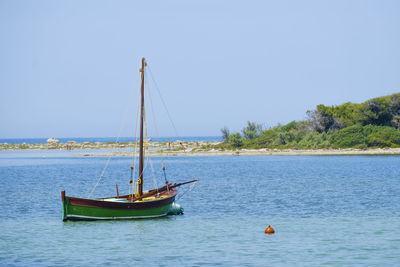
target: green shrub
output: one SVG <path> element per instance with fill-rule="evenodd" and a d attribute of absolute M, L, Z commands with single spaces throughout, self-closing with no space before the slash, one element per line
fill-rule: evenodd
<path fill-rule="evenodd" d="M 367 139 L 367 145 L 371 147 L 399 147 L 400 145 L 400 132 L 394 128 L 393 127 L 383 126 L 374 126 L 370 125 L 365 127 L 367 132 L 369 133 Z"/>
<path fill-rule="evenodd" d="M 242 146 L 243 145 L 243 141 L 241 135 L 238 133 L 234 133 L 229 136 L 229 145 L 230 143 L 233 147 L 238 148 Z"/>
<path fill-rule="evenodd" d="M 336 147 L 341 148 L 349 148 L 366 143 L 364 131 L 363 126 L 359 125 L 355 125 L 348 127 L 332 133 L 330 136 L 330 143 Z"/>

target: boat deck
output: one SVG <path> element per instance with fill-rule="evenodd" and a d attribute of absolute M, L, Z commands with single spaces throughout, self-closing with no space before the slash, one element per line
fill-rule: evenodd
<path fill-rule="evenodd" d="M 166 198 L 170 195 L 168 194 L 162 194 L 158 196 L 151 196 L 143 198 L 139 200 L 135 200 L 134 202 L 143 202 L 152 201 L 160 199 Z M 101 199 L 104 201 L 113 202 L 128 203 L 132 201 L 128 201 L 128 198 L 124 197 L 114 197 L 112 198 Z"/>

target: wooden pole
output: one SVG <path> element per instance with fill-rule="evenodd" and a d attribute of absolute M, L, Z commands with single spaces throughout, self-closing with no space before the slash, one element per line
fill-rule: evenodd
<path fill-rule="evenodd" d="M 176 183 L 172 185 L 173 184 L 168 184 L 164 186 L 157 189 L 154 189 L 145 194 L 142 195 L 136 198 L 130 199 L 131 203 L 132 202 L 143 199 L 144 198 L 152 196 L 157 194 L 158 193 L 162 193 L 163 191 L 172 189 L 176 187 L 190 183 L 197 182 L 198 180 L 199 179 L 194 179 L 196 180 L 193 180 L 181 183 L 176 184 Z"/>
<path fill-rule="evenodd" d="M 138 190 L 139 196 L 143 196 L 143 175 L 144 155 L 143 135 L 144 121 L 144 72 L 146 64 L 145 62 L 145 58 L 142 58 L 142 66 L 140 70 L 141 74 L 141 98 L 140 119 L 140 135 L 139 156 L 139 171 Z"/>

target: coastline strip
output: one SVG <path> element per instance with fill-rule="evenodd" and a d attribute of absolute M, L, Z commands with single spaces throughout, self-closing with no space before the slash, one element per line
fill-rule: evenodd
<path fill-rule="evenodd" d="M 283 150 L 276 150 L 278 149 L 270 150 L 262 149 L 254 150 L 250 149 L 234 150 L 229 150 L 221 151 L 217 150 L 203 151 L 197 151 L 193 152 L 189 151 L 166 151 L 162 152 L 154 151 L 150 151 L 146 154 L 153 156 L 175 157 L 176 156 L 249 156 L 283 155 L 292 156 L 304 155 L 313 156 L 318 156 L 345 155 L 400 155 L 400 148 L 379 148 L 375 149 L 369 149 L 365 150 L 355 149 L 345 149 L 313 150 L 293 150 L 289 149 Z M 73 155 L 80 156 L 101 157 L 110 156 L 121 157 L 128 156 L 132 156 L 132 152 L 109 152 L 107 153 L 101 152 L 97 153 L 93 153 L 75 154 Z"/>

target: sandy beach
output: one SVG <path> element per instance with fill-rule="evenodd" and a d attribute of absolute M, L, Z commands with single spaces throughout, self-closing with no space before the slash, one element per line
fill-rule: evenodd
<path fill-rule="evenodd" d="M 400 155 L 400 148 L 392 148 L 348 149 L 315 149 L 307 150 L 285 149 L 250 149 L 222 150 L 215 147 L 221 142 L 184 142 L 179 141 L 175 142 L 150 142 L 146 144 L 149 149 L 146 153 L 153 156 L 228 156 L 235 155 L 239 156 L 276 155 Z M 52 143 L 30 144 L 0 144 L 0 150 L 67 150 L 73 153 L 77 156 L 96 156 L 100 157 L 109 156 L 132 156 L 133 151 L 139 147 L 134 143 L 91 143 L 87 142 L 83 143 L 71 142 L 66 143 Z M 97 151 L 103 149 L 116 150 L 111 152 Z M 81 153 L 81 150 L 89 150 L 90 152 Z M 75 149 L 77 153 L 74 153 Z"/>
<path fill-rule="evenodd" d="M 229 150 L 224 150 L 224 151 L 212 149 L 208 151 L 168 151 L 166 150 L 162 152 L 158 151 L 150 151 L 146 153 L 152 156 L 233 156 L 231 155 L 240 156 L 251 156 L 274 155 L 285 155 L 289 156 L 302 155 L 371 155 L 400 155 L 400 148 L 391 148 L 383 149 L 379 148 L 377 149 L 369 149 L 365 150 L 353 149 L 345 149 L 313 150 L 293 150 L 291 149 L 283 150 L 253 149 Z M 75 154 L 81 156 L 132 156 L 132 152 L 121 152 L 99 153 L 93 152 L 95 153 Z"/>

